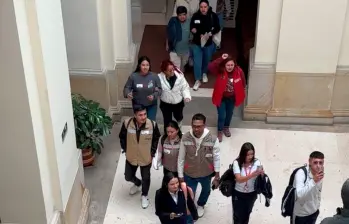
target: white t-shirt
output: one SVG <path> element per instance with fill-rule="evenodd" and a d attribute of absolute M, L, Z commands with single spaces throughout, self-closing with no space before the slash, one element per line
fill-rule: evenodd
<path fill-rule="evenodd" d="M 240 174 L 243 178 L 243 176 L 247 176 L 246 173 L 249 174 L 250 174 L 257 170 L 258 166 L 261 166 L 261 162 L 257 159 L 256 159 L 253 164 L 246 168 L 246 170 L 243 166 L 240 170 L 240 168 L 237 160 L 236 159 L 233 163 L 233 170 L 234 174 Z M 235 186 L 235 190 L 244 193 L 248 193 L 253 192 L 255 191 L 254 186 L 255 183 L 256 177 L 250 178 L 247 182 L 241 183 L 236 182 Z"/>

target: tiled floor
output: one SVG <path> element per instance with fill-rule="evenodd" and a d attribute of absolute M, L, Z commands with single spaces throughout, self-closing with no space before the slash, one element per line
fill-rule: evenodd
<path fill-rule="evenodd" d="M 273 185 L 274 193 L 274 197 L 269 208 L 265 207 L 263 198 L 257 200 L 251 218 L 250 224 L 264 223 L 267 224 L 277 224 L 287 223 L 289 222 L 280 215 L 280 201 L 291 171 L 296 167 L 305 164 L 311 151 L 317 150 L 322 151 L 325 155 L 326 176 L 324 182 L 322 196 L 322 200 L 319 221 L 324 217 L 333 215 L 337 206 L 341 206 L 340 197 L 340 189 L 343 182 L 348 177 L 349 163 L 348 165 L 349 153 L 349 134 L 291 131 L 272 130 L 254 129 L 233 129 L 232 130 L 232 137 L 224 140 L 221 146 L 221 167 L 222 173 L 238 154 L 239 149 L 244 142 L 249 141 L 253 143 L 256 149 L 256 155 L 261 160 L 264 165 L 266 172 L 270 177 Z M 130 184 L 125 182 L 123 173 L 124 171 L 125 159 L 124 155 L 121 155 L 118 164 L 107 208 L 104 224 L 147 224 L 160 223 L 154 213 L 154 196 L 155 192 L 160 186 L 162 175 L 161 171 L 152 170 L 152 182 L 149 195 L 151 203 L 149 209 L 142 209 L 140 205 L 140 195 L 129 196 L 128 192 Z M 206 215 L 196 223 L 199 224 L 208 224 L 215 223 L 226 224 L 231 223 L 231 203 L 230 199 L 223 196 L 217 190 L 211 194 L 207 207 Z M 189 126 L 185 126 L 183 130 L 188 130 Z"/>

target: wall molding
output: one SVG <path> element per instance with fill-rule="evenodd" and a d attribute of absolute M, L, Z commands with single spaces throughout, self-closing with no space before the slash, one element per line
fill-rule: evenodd
<path fill-rule="evenodd" d="M 88 218 L 88 214 L 90 202 L 90 193 L 88 189 L 86 188 L 85 187 L 84 192 L 82 199 L 82 207 L 79 219 L 77 224 L 87 224 Z"/>

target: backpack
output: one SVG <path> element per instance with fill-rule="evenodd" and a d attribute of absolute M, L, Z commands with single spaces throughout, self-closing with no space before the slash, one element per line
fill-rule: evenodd
<path fill-rule="evenodd" d="M 229 197 L 233 196 L 234 191 L 236 182 L 235 175 L 233 171 L 233 164 L 230 164 L 229 167 L 224 173 L 221 178 L 219 182 L 219 189 L 224 196 Z"/>
<path fill-rule="evenodd" d="M 281 213 L 283 217 L 287 217 L 288 216 L 292 217 L 294 208 L 294 204 L 296 200 L 296 188 L 293 187 L 294 179 L 296 174 L 298 170 L 302 169 L 306 177 L 304 183 L 306 183 L 307 179 L 307 174 L 306 165 L 304 165 L 304 166 L 296 168 L 292 173 L 290 177 L 288 185 L 285 190 L 284 194 L 282 198 L 281 209 Z"/>

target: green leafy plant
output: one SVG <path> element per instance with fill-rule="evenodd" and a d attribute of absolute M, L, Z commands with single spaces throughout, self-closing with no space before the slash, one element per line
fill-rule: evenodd
<path fill-rule="evenodd" d="M 104 147 L 102 137 L 109 135 L 112 127 L 112 120 L 107 114 L 106 110 L 101 107 L 100 108 L 100 104 L 94 101 L 86 99 L 79 94 L 72 94 L 73 115 L 74 115 L 75 130 L 77 147 L 81 149 L 86 149 L 90 148 L 99 154 L 101 153 L 101 149 Z"/>

